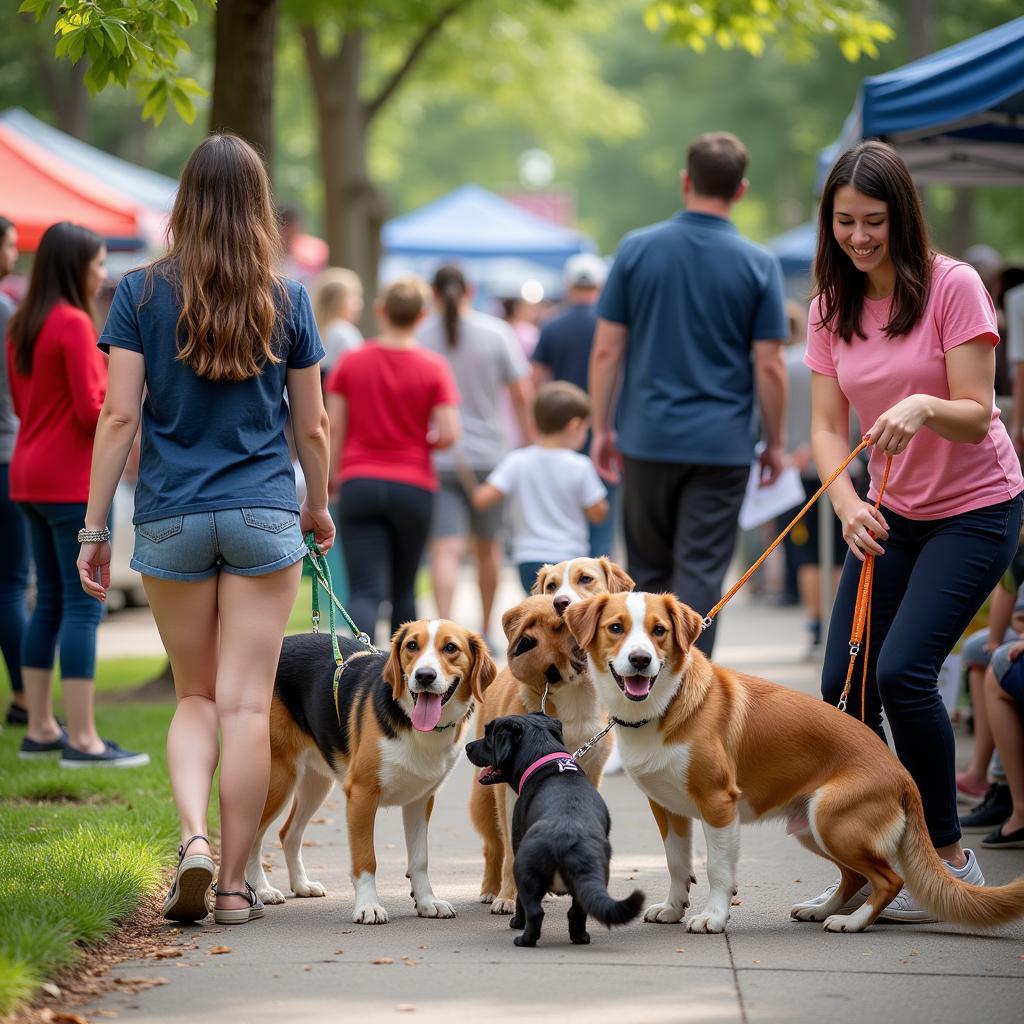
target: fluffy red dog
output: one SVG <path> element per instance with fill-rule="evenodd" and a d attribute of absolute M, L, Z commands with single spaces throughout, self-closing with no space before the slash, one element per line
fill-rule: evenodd
<path fill-rule="evenodd" d="M 1024 916 L 1024 877 L 998 888 L 969 885 L 949 874 L 929 840 L 919 794 L 910 774 L 868 727 L 821 701 L 772 683 L 713 665 L 693 644 L 700 632 L 701 616 L 670 595 L 634 593 L 595 596 L 565 609 L 566 622 L 590 660 L 591 675 L 610 714 L 621 722 L 617 731 L 624 766 L 648 798 L 663 837 L 671 880 L 666 900 L 647 909 L 646 921 L 672 922 L 683 919 L 692 880 L 690 818 L 701 818 L 707 842 L 710 892 L 706 907 L 687 921 L 690 932 L 720 932 L 725 929 L 735 888 L 741 823 L 782 817 L 803 846 L 836 863 L 843 880 L 831 901 L 818 908 L 792 908 L 794 918 L 824 922 L 826 930 L 850 932 L 865 930 L 903 887 L 898 863 L 915 898 L 941 920 L 988 927 Z M 847 916 L 836 913 L 867 879 L 872 889 L 867 903 Z"/>

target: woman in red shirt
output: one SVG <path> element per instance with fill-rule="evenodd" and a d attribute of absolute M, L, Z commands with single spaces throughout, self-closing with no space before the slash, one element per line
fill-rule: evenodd
<path fill-rule="evenodd" d="M 27 516 L 37 579 L 37 599 L 22 644 L 22 673 L 28 708 L 28 730 L 18 755 L 24 759 L 61 755 L 61 767 L 97 765 L 137 766 L 148 763 L 148 755 L 132 753 L 98 735 L 93 716 L 96 634 L 103 607 L 82 592 L 77 568 L 78 530 L 84 521 L 94 433 L 106 390 L 106 360 L 97 348 L 92 303 L 106 278 L 106 249 L 101 239 L 86 228 L 64 222 L 52 225 L 42 236 L 34 261 L 27 296 L 8 324 L 7 367 L 14 409 L 21 422 L 10 464 L 10 494 Z M 58 642 L 68 726 L 65 733 L 53 715 L 52 674 Z"/>
<path fill-rule="evenodd" d="M 425 313 L 430 290 L 417 278 L 404 278 L 389 285 L 375 309 L 383 328 L 381 336 L 341 358 L 326 381 L 331 440 L 332 491 L 339 482 L 339 528 L 350 584 L 349 610 L 358 627 L 373 636 L 381 602 L 390 599 L 392 630 L 415 617 L 414 581 L 428 534 L 437 482 L 430 450 L 450 447 L 458 437 L 458 393 L 445 359 L 419 347 L 412 332 Z"/>

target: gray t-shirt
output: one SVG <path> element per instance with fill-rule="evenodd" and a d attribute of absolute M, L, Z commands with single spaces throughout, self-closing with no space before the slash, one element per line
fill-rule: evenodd
<path fill-rule="evenodd" d="M 452 350 L 448 346 L 443 323 L 436 315 L 426 320 L 417 332 L 417 339 L 423 347 L 442 355 L 449 361 L 461 399 L 460 411 L 462 427 L 462 440 L 452 449 L 434 453 L 435 466 L 442 471 L 454 470 L 460 460 L 471 469 L 488 471 L 496 465 L 506 451 L 507 443 L 499 398 L 504 387 L 529 374 L 529 366 L 518 342 L 508 325 L 497 318 L 471 310 L 461 318 L 457 346 Z"/>
<path fill-rule="evenodd" d="M 321 362 L 321 370 L 324 374 L 330 371 L 343 354 L 361 347 L 364 340 L 362 334 L 356 325 L 341 318 L 332 321 L 327 325 L 322 335 L 321 340 L 325 350 L 325 355 Z"/>
<path fill-rule="evenodd" d="M 534 445 L 507 453 L 486 481 L 512 498 L 518 512 L 520 525 L 515 534 L 513 545 L 514 562 L 558 562 L 587 555 L 589 551 L 589 532 L 585 509 L 604 499 L 607 492 L 590 458 L 567 448 L 547 448 Z"/>
<path fill-rule="evenodd" d="M 7 345 L 6 332 L 8 322 L 15 309 L 14 303 L 4 293 L 0 292 L 0 464 L 10 463 L 13 452 L 19 421 L 14 414 L 7 373 Z"/>

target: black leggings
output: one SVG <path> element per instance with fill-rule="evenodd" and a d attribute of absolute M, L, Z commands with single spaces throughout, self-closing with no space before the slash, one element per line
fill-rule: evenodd
<path fill-rule="evenodd" d="M 889 528 L 889 538 L 880 542 L 886 553 L 875 560 L 865 722 L 885 741 L 881 717 L 884 708 L 897 755 L 913 777 L 921 793 L 932 844 L 940 848 L 958 841 L 961 835 L 956 806 L 954 733 L 937 687 L 939 668 L 1009 564 L 1017 547 L 1021 527 L 1022 499 L 1019 495 L 1010 501 L 937 520 L 914 521 L 882 508 Z M 848 553 L 833 609 L 822 673 L 822 695 L 828 703 L 838 704 L 849 663 L 849 638 L 861 563 Z M 859 718 L 863 653 L 855 664 L 848 711 Z"/>
<path fill-rule="evenodd" d="M 416 618 L 414 587 L 418 567 L 427 539 L 433 505 L 433 493 L 423 488 L 392 481 L 368 478 L 357 478 L 344 481 L 339 494 L 339 524 L 350 589 L 348 609 L 358 627 L 373 636 L 382 602 L 390 599 L 392 632 L 402 623 Z"/>

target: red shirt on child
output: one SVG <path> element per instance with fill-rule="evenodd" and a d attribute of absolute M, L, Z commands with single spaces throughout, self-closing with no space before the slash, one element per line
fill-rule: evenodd
<path fill-rule="evenodd" d="M 396 349 L 385 347 L 370 340 L 361 348 L 343 355 L 327 377 L 326 390 L 346 398 L 348 407 L 347 424 L 338 470 L 340 481 L 357 478 L 381 479 L 404 483 L 434 491 L 439 487 L 427 438 L 432 411 L 439 405 L 458 405 L 459 395 L 447 361 L 437 354 L 420 348 Z"/>

